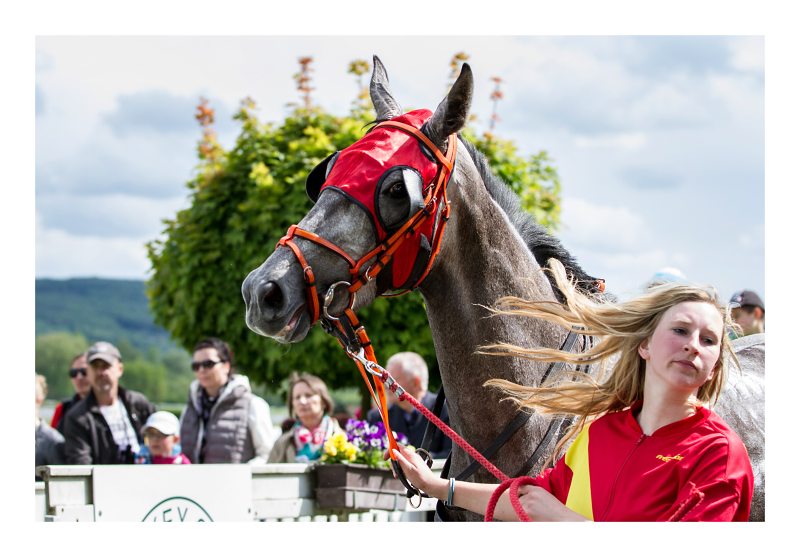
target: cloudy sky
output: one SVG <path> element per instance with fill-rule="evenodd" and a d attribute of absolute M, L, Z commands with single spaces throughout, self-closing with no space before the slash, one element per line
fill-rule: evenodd
<path fill-rule="evenodd" d="M 677 267 L 691 280 L 715 285 L 724 298 L 740 287 L 764 291 L 764 39 L 744 36 L 595 37 L 277 37 L 42 37 L 36 39 L 36 276 L 58 278 L 91 276 L 144 279 L 150 270 L 143 243 L 160 236 L 163 220 L 188 204 L 186 182 L 192 175 L 200 130 L 192 116 L 199 97 L 209 98 L 218 115 L 217 129 L 225 146 L 230 146 L 238 129 L 230 117 L 244 96 L 255 98 L 262 120 L 280 121 L 297 98 L 292 78 L 300 56 L 313 56 L 313 99 L 334 114 L 347 112 L 357 86 L 346 70 L 349 61 L 379 55 L 387 67 L 396 98 L 407 107 L 434 107 L 445 93 L 449 60 L 458 50 L 467 53 L 476 79 L 474 111 L 479 132 L 487 128 L 491 111 L 492 76 L 503 79 L 497 134 L 516 143 L 522 154 L 546 149 L 562 177 L 563 220 L 559 236 L 589 272 L 607 279 L 609 289 L 623 296 L 637 291 L 660 267 Z"/>

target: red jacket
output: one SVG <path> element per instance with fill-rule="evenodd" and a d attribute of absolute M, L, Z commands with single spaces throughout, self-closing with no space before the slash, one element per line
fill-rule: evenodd
<path fill-rule="evenodd" d="M 555 467 L 545 470 L 537 479 L 537 484 L 549 491 L 569 508 L 592 520 L 605 521 L 748 521 L 753 491 L 753 474 L 746 448 L 738 436 L 712 411 L 699 406 L 694 415 L 656 430 L 651 436 L 643 433 L 633 414 L 641 407 L 640 402 L 629 409 L 604 415 L 584 428 Z"/>

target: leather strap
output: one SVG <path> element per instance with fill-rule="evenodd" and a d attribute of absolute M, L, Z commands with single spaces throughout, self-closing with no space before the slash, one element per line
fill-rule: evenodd
<path fill-rule="evenodd" d="M 436 427 L 428 420 L 420 447 L 426 452 L 430 453 L 430 448 Z M 437 416 L 441 416 L 445 400 L 445 394 L 443 384 L 438 390 L 435 402 L 432 411 Z"/>

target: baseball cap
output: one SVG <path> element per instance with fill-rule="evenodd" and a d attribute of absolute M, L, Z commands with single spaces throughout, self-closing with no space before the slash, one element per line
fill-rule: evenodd
<path fill-rule="evenodd" d="M 95 360 L 100 359 L 110 364 L 114 364 L 117 361 L 122 361 L 121 355 L 118 349 L 112 343 L 101 341 L 92 345 L 87 352 L 86 358 L 88 364 Z"/>
<path fill-rule="evenodd" d="M 683 272 L 676 268 L 672 267 L 664 267 L 656 272 L 651 279 L 651 283 L 678 282 L 682 282 L 686 280 L 686 277 Z"/>
<path fill-rule="evenodd" d="M 754 291 L 745 289 L 734 293 L 730 300 L 730 304 L 732 307 L 751 306 L 758 307 L 765 311 L 764 303 L 758 294 Z"/>
<path fill-rule="evenodd" d="M 173 435 L 178 433 L 179 429 L 179 419 L 173 414 L 166 411 L 157 411 L 149 416 L 141 431 L 143 435 L 150 428 L 155 429 L 165 435 Z"/>
<path fill-rule="evenodd" d="M 658 270 L 649 280 L 644 287 L 647 289 L 657 286 L 669 283 L 682 283 L 686 282 L 686 277 L 683 272 L 676 268 L 672 267 L 665 267 Z"/>

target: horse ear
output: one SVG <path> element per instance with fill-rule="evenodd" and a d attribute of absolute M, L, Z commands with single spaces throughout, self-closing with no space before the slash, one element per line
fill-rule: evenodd
<path fill-rule="evenodd" d="M 373 71 L 370 84 L 370 95 L 376 114 L 378 121 L 388 120 L 403 113 L 399 104 L 395 100 L 389 90 L 389 82 L 387 73 L 385 68 L 380 60 L 377 56 L 373 56 Z"/>
<path fill-rule="evenodd" d="M 426 134 L 440 149 L 444 150 L 448 136 L 461 130 L 466 122 L 470 110 L 473 90 L 473 77 L 470 66 L 464 63 L 459 76 L 445 99 L 441 101 L 432 117 L 426 124 L 424 130 Z"/>

